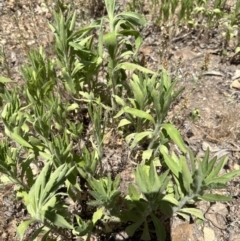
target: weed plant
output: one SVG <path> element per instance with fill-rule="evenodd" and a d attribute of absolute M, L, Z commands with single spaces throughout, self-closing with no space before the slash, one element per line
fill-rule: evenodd
<path fill-rule="evenodd" d="M 167 39 L 171 41 L 174 34 L 179 25 L 185 25 L 189 28 L 197 28 L 200 32 L 204 34 L 205 38 L 208 39 L 210 34 L 214 29 L 218 29 L 221 31 L 223 39 L 223 46 L 222 44 L 223 52 L 227 47 L 229 42 L 234 36 L 234 32 L 238 29 L 239 23 L 240 0 L 235 0 L 232 6 L 225 0 L 195 0 L 191 1 L 187 0 L 153 0 L 149 1 L 139 0 L 133 0 L 128 2 L 128 8 L 132 11 L 143 13 L 147 8 L 149 11 L 149 16 L 151 16 L 151 20 L 158 25 L 159 25 L 166 29 L 168 37 Z M 237 36 L 237 42 L 235 48 L 238 53 L 239 51 L 239 36 Z"/>
<path fill-rule="evenodd" d="M 140 65 L 137 56 L 142 40 L 138 27 L 146 24 L 145 19 L 140 14 L 133 12 L 122 12 L 115 14 L 115 0 L 105 0 L 107 15 L 85 27 L 75 29 L 76 13 L 67 7 L 63 13 L 60 7 L 54 14 L 54 21 L 50 26 L 55 36 L 55 59 L 45 55 L 43 48 L 30 52 L 27 62 L 21 69 L 25 84 L 11 89 L 6 86 L 14 80 L 4 77 L 0 78 L 3 89 L 0 94 L 2 102 L 1 111 L 1 120 L 3 124 L 6 138 L 0 145 L 0 171 L 4 180 L 15 184 L 17 196 L 25 205 L 30 217 L 18 226 L 17 231 L 20 240 L 24 240 L 24 234 L 31 224 L 38 224 L 30 239 L 35 241 L 41 234 L 42 240 L 47 240 L 48 235 L 57 234 L 67 239 L 66 233 L 73 236 L 82 236 L 89 241 L 97 226 L 105 226 L 102 232 L 109 230 L 112 222 L 127 226 L 126 231 L 131 237 L 137 231 L 142 230 L 141 240 L 151 240 L 154 234 L 158 240 L 165 240 L 166 235 L 163 220 L 178 215 L 188 220 L 192 216 L 204 221 L 203 213 L 193 206 L 198 200 L 212 201 L 228 201 L 232 198 L 215 193 L 211 190 L 225 188 L 227 182 L 240 173 L 235 171 L 220 175 L 227 158 L 218 159 L 209 157 L 209 150 L 201 160 L 194 156 L 191 150 L 186 147 L 179 132 L 175 126 L 166 122 L 166 117 L 171 105 L 183 89 L 176 90 L 176 81 L 172 81 L 165 69 L 154 72 Z M 141 162 L 136 162 L 136 168 L 134 172 L 135 183 L 129 185 L 127 195 L 122 194 L 119 186 L 121 181 L 120 174 L 114 177 L 104 174 L 103 158 L 105 149 L 104 142 L 106 131 L 109 127 L 119 131 L 132 151 L 142 146 Z M 74 145 L 85 138 L 84 123 L 71 117 L 74 112 L 76 116 L 83 108 L 87 109 L 92 128 L 88 130 L 90 138 L 83 146 L 79 145 L 78 152 L 74 151 Z M 91 217 L 82 215 L 81 212 L 70 212 L 66 199 L 76 203 L 84 203 L 87 199 L 87 208 L 91 207 Z M 170 147 L 172 142 L 179 147 L 180 153 L 176 154 Z M 135 130 L 129 133 L 129 126 Z M 188 9 L 187 17 L 193 9 Z M 63 235 L 63 229 L 68 230 Z M 51 240 L 56 240 L 53 235 Z M 40 167 L 41 162 L 44 167 Z"/>

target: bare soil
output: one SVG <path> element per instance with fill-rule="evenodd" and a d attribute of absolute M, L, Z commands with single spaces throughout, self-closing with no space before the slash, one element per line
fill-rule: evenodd
<path fill-rule="evenodd" d="M 185 141 L 194 151 L 197 156 L 202 157 L 208 146 L 212 155 L 222 156 L 227 155 L 229 160 L 223 171 L 227 172 L 240 169 L 240 85 L 238 81 L 240 77 L 239 56 L 234 54 L 235 38 L 231 40 L 223 56 L 222 52 L 223 40 L 221 29 L 216 28 L 207 33 L 198 29 L 191 29 L 179 27 L 172 32 L 157 26 L 149 21 L 147 27 L 143 29 L 144 43 L 141 49 L 141 55 L 145 61 L 145 65 L 151 69 L 156 69 L 162 66 L 167 68 L 172 77 L 179 79 L 179 86 L 185 86 L 184 92 L 172 108 L 168 117 L 180 129 Z M 52 19 L 51 10 L 55 7 L 53 2 L 38 0 L 8 1 L 0 0 L 0 46 L 4 51 L 6 59 L 1 58 L 0 67 L 0 76 L 9 76 L 18 84 L 22 82 L 22 78 L 19 72 L 19 68 L 24 62 L 28 51 L 41 45 L 51 54 L 52 50 L 53 36 L 48 26 L 48 21 Z M 169 240 L 236 241 L 240 241 L 240 179 L 236 178 L 228 185 L 227 189 L 220 192 L 234 197 L 232 202 L 219 203 L 199 203 L 198 206 L 203 212 L 207 221 L 195 227 L 194 220 L 188 223 L 174 217 L 169 224 Z M 3 185 L 0 189 L 0 241 L 11 241 L 16 240 L 16 226 L 27 217 L 23 205 L 14 199 L 14 188 L 10 185 Z M 128 183 L 132 181 L 131 172 L 131 165 L 127 164 L 127 157 L 123 140 L 119 139 L 114 147 L 109 144 L 106 155 L 106 162 L 114 163 L 115 172 L 120 172 L 123 180 L 121 189 L 125 189 Z M 83 23 L 89 22 L 91 18 L 104 12 L 100 5 L 95 7 L 93 11 L 88 11 L 85 1 L 77 0 L 73 2 Z M 138 237 L 131 239 L 127 237 L 116 239 L 124 230 L 119 230 L 115 233 L 95 240 L 138 240 Z M 119 161 L 126 164 L 123 169 L 117 171 Z M 147 3 L 145 11 L 146 17 L 150 19 Z M 125 1 L 120 1 L 120 6 L 125 7 Z M 116 140 L 116 136 L 109 137 Z M 229 5 L 235 4 L 231 1 Z M 0 138 L 4 138 L 2 133 Z M 44 5 L 48 2 L 48 6 Z"/>

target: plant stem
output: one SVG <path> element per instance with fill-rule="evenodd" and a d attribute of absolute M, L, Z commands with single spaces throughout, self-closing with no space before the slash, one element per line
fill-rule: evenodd
<path fill-rule="evenodd" d="M 199 195 L 196 193 L 193 194 L 189 196 L 186 196 L 180 201 L 178 206 L 177 207 L 173 207 L 173 213 L 175 213 L 179 211 L 181 208 L 182 210 L 182 207 L 186 205 L 188 201 L 192 200 L 193 199 Z"/>
<path fill-rule="evenodd" d="M 152 137 L 151 141 L 148 146 L 148 149 L 152 149 L 153 145 L 155 144 L 155 142 L 157 139 L 159 135 L 159 133 L 161 126 L 160 124 L 156 124 L 155 129 L 153 133 L 153 137 Z"/>

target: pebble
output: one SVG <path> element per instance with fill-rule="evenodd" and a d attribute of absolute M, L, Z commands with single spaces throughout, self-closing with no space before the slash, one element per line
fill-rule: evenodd
<path fill-rule="evenodd" d="M 214 230 L 208 227 L 204 227 L 203 231 L 204 233 L 204 241 L 215 241 L 215 235 Z"/>

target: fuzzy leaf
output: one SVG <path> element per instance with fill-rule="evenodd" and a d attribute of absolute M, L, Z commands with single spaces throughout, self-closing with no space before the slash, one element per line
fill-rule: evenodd
<path fill-rule="evenodd" d="M 154 150 L 152 149 L 148 149 L 144 151 L 143 150 L 142 157 L 143 161 L 145 162 L 150 159 Z"/>
<path fill-rule="evenodd" d="M 193 182 L 192 176 L 190 172 L 188 167 L 186 158 L 182 156 L 181 155 L 180 160 L 182 164 L 182 171 L 183 183 L 184 187 L 188 194 L 191 194 L 192 193 L 191 186 Z"/>
<path fill-rule="evenodd" d="M 108 33 L 103 36 L 103 40 L 104 44 L 106 47 L 112 59 L 113 58 L 114 58 L 115 53 L 117 46 L 117 37 L 115 33 L 113 32 L 109 32 L 111 33 Z"/>
<path fill-rule="evenodd" d="M 64 181 L 66 179 L 66 175 L 68 170 L 68 166 L 65 164 L 63 164 L 54 171 L 51 175 L 49 180 L 47 180 L 46 186 L 45 186 L 43 191 L 42 191 L 40 199 L 40 203 L 43 204 L 53 196 L 55 192 L 60 186 Z"/>
<path fill-rule="evenodd" d="M 0 77 L 0 83 L 8 83 L 13 81 L 9 78 L 4 77 Z"/>
<path fill-rule="evenodd" d="M 205 177 L 208 177 L 210 174 L 214 169 L 215 164 L 217 161 L 217 157 L 216 156 L 214 157 L 209 161 L 208 162 L 208 167 L 206 171 L 206 173 L 204 173 Z"/>
<path fill-rule="evenodd" d="M 124 110 L 124 112 L 128 113 L 132 115 L 137 116 L 137 117 L 146 119 L 152 122 L 153 123 L 155 123 L 154 119 L 151 115 L 144 111 L 129 107 L 125 107 Z"/>
<path fill-rule="evenodd" d="M 143 220 L 141 220 L 139 221 L 134 223 L 127 227 L 125 231 L 126 231 L 129 236 L 133 236 L 133 235 L 138 228 L 140 227 L 143 222 Z"/>
<path fill-rule="evenodd" d="M 212 169 L 211 173 L 207 176 L 206 181 L 206 182 L 210 181 L 211 182 L 213 178 L 217 177 L 219 173 L 225 164 L 227 160 L 227 157 L 225 157 L 221 158 L 221 159 L 216 166 Z"/>
<path fill-rule="evenodd" d="M 149 172 L 149 166 L 144 165 L 138 165 L 136 170 L 135 175 L 136 182 L 138 186 L 142 193 L 147 194 L 149 193 L 151 189 L 151 185 L 150 184 L 148 172 Z"/>
<path fill-rule="evenodd" d="M 22 241 L 24 236 L 24 234 L 27 229 L 31 223 L 36 222 L 32 219 L 24 221 L 18 226 L 17 230 L 17 234 L 20 239 L 20 241 Z"/>
<path fill-rule="evenodd" d="M 198 198 L 202 198 L 201 199 L 209 202 L 224 201 L 231 201 L 232 199 L 232 198 L 227 196 L 216 194 L 205 194 L 202 196 Z"/>
<path fill-rule="evenodd" d="M 131 122 L 130 121 L 126 119 L 123 119 L 119 122 L 118 127 L 119 128 L 123 126 L 131 124 Z"/>
<path fill-rule="evenodd" d="M 68 223 L 64 217 L 52 211 L 46 211 L 45 213 L 44 211 L 44 216 L 49 220 L 55 225 L 58 227 L 70 229 L 70 230 L 75 228 L 69 223 Z"/>
<path fill-rule="evenodd" d="M 164 201 L 168 202 L 177 206 L 179 205 L 179 202 L 171 195 L 166 195 L 161 199 Z"/>
<path fill-rule="evenodd" d="M 75 110 L 79 108 L 79 105 L 76 103 L 75 103 L 71 104 L 71 105 L 67 107 L 67 111 L 69 111 L 67 112 Z"/>
<path fill-rule="evenodd" d="M 202 165 L 202 170 L 204 174 L 207 173 L 209 161 L 209 148 L 207 148 L 207 149 L 204 156 L 202 161 L 200 163 L 201 167 Z"/>
<path fill-rule="evenodd" d="M 151 218 L 153 222 L 155 229 L 155 230 L 157 237 L 158 240 L 165 240 L 166 238 L 166 234 L 165 229 L 163 225 L 157 217 L 152 213 L 150 214 L 151 216 Z"/>
<path fill-rule="evenodd" d="M 149 74 L 147 73 L 152 74 L 154 74 L 154 72 L 150 70 L 139 65 L 127 62 L 123 62 L 123 63 L 118 64 L 115 68 L 114 70 L 116 71 L 120 69 L 129 70 L 138 70 L 144 73 Z"/>
<path fill-rule="evenodd" d="M 33 148 L 32 145 L 31 145 L 19 135 L 18 134 L 11 131 L 9 129 L 6 124 L 5 127 L 5 132 L 9 137 L 15 141 L 20 145 L 31 149 Z M 5 122 L 4 120 L 3 122 Z"/>
<path fill-rule="evenodd" d="M 107 11 L 109 15 L 109 16 L 113 16 L 115 8 L 115 1 L 117 0 L 105 0 L 105 4 Z"/>
<path fill-rule="evenodd" d="M 199 193 L 203 184 L 204 176 L 200 167 L 199 165 L 199 168 L 194 172 L 193 179 L 194 188 L 194 192 Z"/>
<path fill-rule="evenodd" d="M 98 210 L 94 212 L 92 219 L 93 224 L 94 224 L 99 220 L 102 218 L 104 210 L 104 208 L 99 208 Z"/>
<path fill-rule="evenodd" d="M 112 98 L 113 96 L 117 104 L 121 105 L 122 106 L 126 106 L 126 104 L 124 100 L 118 96 L 116 95 L 112 95 Z M 115 116 L 114 118 L 116 118 Z"/>
<path fill-rule="evenodd" d="M 141 240 L 151 240 L 150 233 L 149 235 L 149 230 L 147 221 L 144 222 L 144 227 L 143 232 L 141 238 Z"/>
<path fill-rule="evenodd" d="M 203 215 L 201 211 L 195 208 L 183 208 L 179 211 L 177 212 L 180 213 L 184 213 L 188 214 L 193 215 L 202 220 L 204 220 L 204 219 Z"/>
<path fill-rule="evenodd" d="M 161 145 L 160 147 L 160 151 L 162 154 L 164 158 L 164 161 L 173 174 L 178 178 L 179 176 L 180 171 L 181 173 L 181 168 L 179 164 L 180 163 L 177 163 L 169 156 L 167 152 L 167 148 L 165 146 Z"/>
<path fill-rule="evenodd" d="M 151 137 L 152 133 L 153 135 L 152 131 L 146 131 L 144 132 L 137 133 L 134 135 L 134 139 L 130 147 L 132 150 L 135 146 L 136 148 L 136 146 L 143 138 L 147 137 Z"/>
<path fill-rule="evenodd" d="M 187 151 L 186 147 L 180 134 L 178 130 L 171 124 L 162 124 L 162 126 L 167 132 L 167 133 L 170 137 L 181 150 L 182 152 L 186 153 Z"/>
<path fill-rule="evenodd" d="M 236 171 L 232 171 L 228 173 L 221 175 L 221 178 L 228 179 L 229 181 L 236 176 L 240 175 L 240 170 L 234 170 Z"/>
<path fill-rule="evenodd" d="M 146 21 L 144 17 L 140 14 L 132 12 L 123 12 L 119 14 L 120 16 L 131 23 L 135 25 L 145 25 L 146 23 Z"/>
<path fill-rule="evenodd" d="M 128 187 L 128 189 L 129 197 L 132 199 L 130 200 L 137 201 L 140 199 L 140 196 L 136 188 L 130 183 Z"/>

